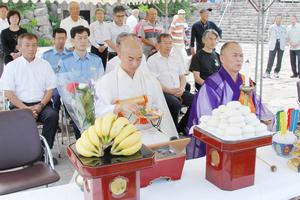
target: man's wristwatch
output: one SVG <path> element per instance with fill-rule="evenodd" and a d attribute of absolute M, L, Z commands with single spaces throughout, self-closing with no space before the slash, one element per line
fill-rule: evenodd
<path fill-rule="evenodd" d="M 41 107 L 42 110 L 45 106 L 46 105 L 40 102 L 38 105 Z"/>

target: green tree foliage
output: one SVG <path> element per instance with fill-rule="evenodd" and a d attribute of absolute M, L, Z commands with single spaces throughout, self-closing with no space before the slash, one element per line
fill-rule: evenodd
<path fill-rule="evenodd" d="M 175 2 L 169 2 L 168 5 L 168 16 L 171 17 L 177 14 L 177 11 L 181 9 L 185 10 L 186 14 L 186 17 L 190 17 L 192 12 L 192 6 L 189 0 L 182 0 L 180 3 L 178 0 L 174 3 Z M 164 12 L 165 12 L 165 0 L 159 0 L 161 1 L 157 4 L 155 4 L 155 7 L 157 7 Z"/>
<path fill-rule="evenodd" d="M 186 17 L 190 17 L 192 13 L 195 9 L 190 2 L 190 0 L 183 0 L 180 2 L 177 0 L 175 3 L 171 1 L 171 2 L 168 3 L 168 16 L 171 17 L 172 17 L 177 14 L 178 10 L 181 9 L 185 10 L 186 14 Z M 140 10 L 138 11 L 145 13 L 147 12 L 149 8 L 156 8 L 158 11 L 158 16 L 164 16 L 165 12 L 165 0 L 160 0 L 160 2 L 156 4 L 151 4 L 147 5 L 143 4 L 137 5 L 133 5 L 129 6 L 133 9 L 136 8 Z"/>
<path fill-rule="evenodd" d="M 142 4 L 138 6 L 138 10 L 143 13 L 146 13 L 147 12 L 149 8 L 148 9 L 148 5 L 144 5 Z"/>
<path fill-rule="evenodd" d="M 37 25 L 37 20 L 35 19 L 30 19 L 28 23 L 24 24 L 20 24 L 22 25 L 20 26 L 28 31 L 26 32 L 33 33 L 34 26 L 35 28 Z"/>
<path fill-rule="evenodd" d="M 6 5 L 8 6 L 9 10 L 16 10 L 20 12 L 22 16 L 28 11 L 33 11 L 35 9 L 36 5 L 30 1 L 26 3 L 22 3 L 20 0 L 18 3 L 13 3 L 12 0 L 9 0 L 7 4 Z"/>

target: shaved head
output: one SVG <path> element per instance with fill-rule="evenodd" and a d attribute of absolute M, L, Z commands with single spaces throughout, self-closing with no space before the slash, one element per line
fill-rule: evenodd
<path fill-rule="evenodd" d="M 237 45 L 240 46 L 238 42 L 232 41 L 231 42 L 227 42 L 224 44 L 223 45 L 221 48 L 220 53 L 222 55 L 230 49 L 230 47 Z"/>
<path fill-rule="evenodd" d="M 121 62 L 121 66 L 124 71 L 128 73 L 129 76 L 133 77 L 136 71 L 140 65 L 141 63 L 143 53 L 142 48 L 140 43 L 135 36 L 131 35 L 125 37 L 121 40 L 120 49 L 120 55 L 119 55 Z"/>
<path fill-rule="evenodd" d="M 232 73 L 239 73 L 240 69 L 241 70 L 243 62 L 243 52 L 241 46 L 236 42 L 228 42 L 224 44 L 221 49 L 220 59 L 223 65 L 227 72 Z"/>
<path fill-rule="evenodd" d="M 130 49 L 138 49 L 136 50 L 140 49 L 142 52 L 142 48 L 136 37 L 137 36 L 132 35 L 128 35 L 121 39 L 120 46 L 121 53 L 123 50 L 124 52 L 124 53 Z"/>

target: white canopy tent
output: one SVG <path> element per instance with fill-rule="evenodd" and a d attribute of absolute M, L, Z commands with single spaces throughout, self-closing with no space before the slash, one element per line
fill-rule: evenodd
<path fill-rule="evenodd" d="M 117 3 L 126 4 L 143 4 L 158 3 L 161 1 L 159 0 L 48 0 L 51 2 L 55 2 L 55 1 L 59 3 L 65 2 L 68 3 L 68 2 L 75 1 L 81 3 L 92 3 L 96 5 L 97 3 L 106 4 L 106 3 L 113 4 Z M 30 1 L 34 3 L 35 3 L 39 0 L 11 0 L 15 3 L 20 2 L 26 3 Z M 166 3 L 179 1 L 180 2 L 185 0 L 161 0 Z M 10 0 L 2 0 L 3 3 L 6 3 Z M 41 2 L 46 2 L 46 0 L 41 0 Z"/>
<path fill-rule="evenodd" d="M 91 3 L 95 5 L 99 3 L 101 4 L 105 4 L 107 3 L 111 5 L 116 4 L 147 4 L 158 3 L 161 1 L 165 3 L 165 7 L 164 12 L 165 20 L 164 25 L 166 30 L 167 27 L 168 5 L 170 2 L 174 2 L 179 1 L 177 2 L 188 1 L 186 0 L 49 0 L 51 3 L 56 2 L 61 3 L 65 2 L 68 3 L 72 1 L 75 1 L 79 3 L 83 3 L 87 4 Z M 14 4 L 15 3 L 21 2 L 26 3 L 30 1 L 33 3 L 37 3 L 39 0 L 16 0 L 12 0 Z M 10 0 L 2 0 L 3 3 L 6 3 Z M 48 0 L 40 0 L 43 3 L 47 1 Z"/>

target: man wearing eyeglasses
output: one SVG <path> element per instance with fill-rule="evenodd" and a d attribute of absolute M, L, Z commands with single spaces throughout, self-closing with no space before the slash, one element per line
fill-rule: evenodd
<path fill-rule="evenodd" d="M 125 8 L 122 6 L 115 6 L 113 10 L 113 18 L 114 18 L 112 23 L 108 24 L 106 31 L 104 33 L 104 40 L 105 42 L 108 46 L 108 61 L 117 55 L 116 39 L 119 34 L 123 32 L 129 33 L 131 31 L 130 30 L 129 26 L 124 23 L 125 12 Z"/>

